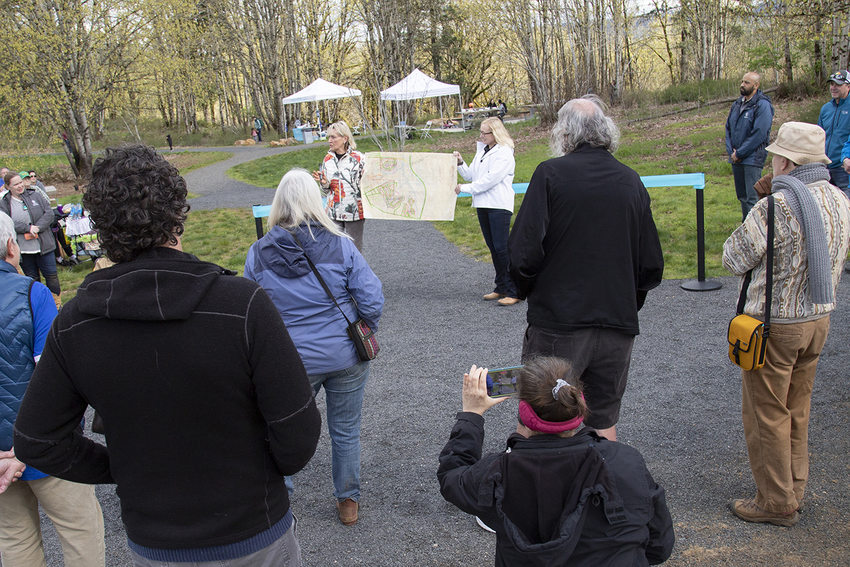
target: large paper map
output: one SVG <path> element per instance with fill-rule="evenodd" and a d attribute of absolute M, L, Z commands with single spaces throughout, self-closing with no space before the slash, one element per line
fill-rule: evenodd
<path fill-rule="evenodd" d="M 457 183 L 456 160 L 451 154 L 427 153 L 371 152 L 365 154 L 365 168 L 361 181 L 361 192 L 364 214 L 367 219 L 431 220 L 454 220 L 456 197 L 454 190 Z"/>

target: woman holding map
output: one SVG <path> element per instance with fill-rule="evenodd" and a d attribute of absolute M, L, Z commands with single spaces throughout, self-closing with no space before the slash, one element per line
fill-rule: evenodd
<path fill-rule="evenodd" d="M 518 303 L 517 291 L 508 271 L 508 239 L 514 203 L 514 193 L 512 185 L 515 170 L 514 143 L 501 121 L 496 116 L 483 120 L 480 126 L 480 138 L 477 144 L 477 151 L 470 165 L 465 163 L 459 152 L 455 151 L 459 173 L 469 183 L 457 185 L 455 193 L 465 192 L 472 194 L 472 206 L 476 208 L 480 226 L 486 243 L 490 251 L 496 273 L 494 290 L 482 296 L 486 300 L 497 300 L 500 305 L 508 306 Z"/>
<path fill-rule="evenodd" d="M 324 158 L 319 171 L 313 171 L 313 177 L 327 193 L 326 210 L 329 216 L 343 232 L 352 238 L 357 249 L 362 252 L 363 248 L 363 227 L 365 223 L 361 198 L 360 182 L 363 172 L 365 161 L 363 155 L 356 151 L 356 146 L 350 127 L 343 121 L 332 124 L 327 128 L 328 152 Z"/>

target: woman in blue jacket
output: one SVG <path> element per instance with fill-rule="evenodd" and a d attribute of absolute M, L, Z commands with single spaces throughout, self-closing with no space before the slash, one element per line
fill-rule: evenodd
<path fill-rule="evenodd" d="M 360 360 L 346 329 L 347 323 L 340 310 L 352 321 L 361 317 L 372 330 L 377 329 L 384 301 L 381 283 L 349 237 L 339 229 L 323 210 L 320 189 L 306 170 L 293 169 L 282 178 L 273 200 L 269 217 L 270 231 L 248 249 L 244 275 L 264 288 L 278 309 L 307 371 L 310 382 L 316 392 L 324 385 L 326 394 L 328 427 L 332 443 L 332 470 L 339 520 L 347 526 L 357 522 L 360 494 L 360 431 L 362 402 L 369 371 L 369 362 Z M 306 257 L 311 259 L 340 308 L 330 298 L 311 269 Z"/>

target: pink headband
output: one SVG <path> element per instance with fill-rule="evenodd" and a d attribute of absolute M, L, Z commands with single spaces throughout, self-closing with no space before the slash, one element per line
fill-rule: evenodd
<path fill-rule="evenodd" d="M 542 433 L 560 433 L 578 428 L 583 423 L 583 417 L 580 415 L 568 421 L 560 422 L 552 422 L 541 419 L 530 405 L 522 399 L 519 403 L 519 416 L 521 423 L 530 429 Z"/>

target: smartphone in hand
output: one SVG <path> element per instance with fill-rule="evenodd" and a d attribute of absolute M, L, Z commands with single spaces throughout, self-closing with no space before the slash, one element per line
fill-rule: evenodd
<path fill-rule="evenodd" d="M 517 379 L 523 367 L 520 366 L 511 367 L 489 370 L 487 377 L 487 389 L 489 397 L 498 398 L 512 396 L 517 392 Z"/>

